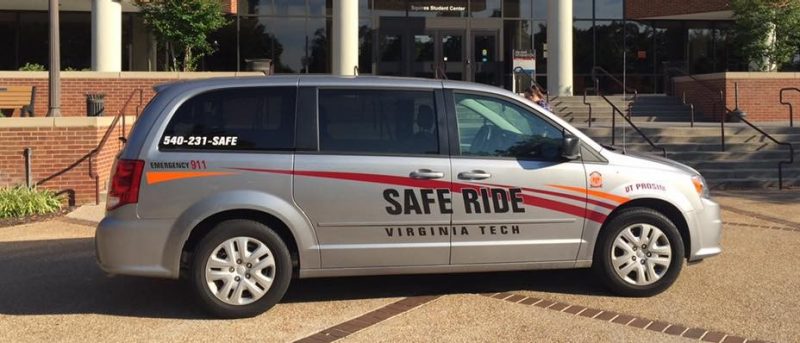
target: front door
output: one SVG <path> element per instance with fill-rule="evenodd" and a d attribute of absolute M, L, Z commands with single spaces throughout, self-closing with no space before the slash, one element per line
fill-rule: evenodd
<path fill-rule="evenodd" d="M 443 103 L 441 92 L 428 89 L 400 89 L 322 88 L 318 91 L 318 151 L 297 154 L 294 163 L 294 199 L 311 221 L 316 231 L 323 268 L 445 265 L 449 263 L 450 237 L 447 233 L 452 211 L 447 202 L 450 180 L 450 161 L 446 153 L 446 140 L 439 128 L 446 126 L 437 114 Z"/>
<path fill-rule="evenodd" d="M 442 68 L 448 79 L 453 80 L 467 80 L 466 65 L 468 60 L 465 53 L 466 49 L 465 45 L 465 36 L 464 31 L 456 30 L 454 31 L 438 31 L 437 38 L 438 51 L 437 56 L 438 65 Z"/>
<path fill-rule="evenodd" d="M 565 191 L 563 186 L 583 188 L 586 183 L 583 164 L 579 161 L 567 161 L 560 156 L 562 130 L 526 106 L 505 98 L 475 93 L 447 92 L 447 103 L 452 122 L 458 127 L 450 133 L 458 139 L 451 139 L 451 146 L 457 145 L 452 157 L 453 190 L 460 193 L 460 201 L 454 201 L 453 226 L 467 228 L 469 234 L 452 236 L 452 264 L 564 261 L 574 261 L 580 245 L 586 207 L 585 193 Z"/>
<path fill-rule="evenodd" d="M 473 54 L 471 62 L 472 72 L 472 81 L 497 86 L 502 86 L 502 62 L 499 61 L 498 36 L 497 31 L 472 31 L 472 50 Z"/>

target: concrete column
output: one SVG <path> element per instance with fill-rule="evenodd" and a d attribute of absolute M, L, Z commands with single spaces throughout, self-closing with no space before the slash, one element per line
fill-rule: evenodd
<path fill-rule="evenodd" d="M 47 117 L 61 117 L 60 104 L 61 93 L 60 72 L 60 33 L 59 29 L 60 25 L 59 16 L 59 0 L 50 0 L 48 9 L 49 11 L 49 89 L 49 103 Z"/>
<path fill-rule="evenodd" d="M 332 73 L 335 75 L 354 75 L 354 68 L 358 66 L 358 60 L 359 38 L 358 29 L 359 25 L 358 10 L 358 0 L 338 0 L 333 2 L 332 25 L 333 29 L 332 42 Z"/>
<path fill-rule="evenodd" d="M 92 5 L 91 9 L 92 17 L 91 33 L 92 45 L 92 70 L 96 71 L 111 72 L 117 72 L 121 71 L 122 53 L 122 8 L 119 0 L 92 0 Z"/>
<path fill-rule="evenodd" d="M 550 95 L 561 96 L 569 96 L 573 95 L 573 4 L 571 0 L 548 0 L 547 35 L 548 58 L 547 59 L 547 74 L 548 80 L 547 85 Z"/>

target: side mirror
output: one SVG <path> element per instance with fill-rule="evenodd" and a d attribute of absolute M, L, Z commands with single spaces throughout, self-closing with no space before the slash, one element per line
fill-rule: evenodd
<path fill-rule="evenodd" d="M 565 131 L 564 132 L 562 143 L 562 157 L 563 157 L 569 160 L 574 160 L 580 157 L 580 140 L 576 137 Z"/>

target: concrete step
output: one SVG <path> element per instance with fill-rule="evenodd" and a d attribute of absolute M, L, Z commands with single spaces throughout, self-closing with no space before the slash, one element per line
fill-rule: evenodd
<path fill-rule="evenodd" d="M 688 144 L 658 143 L 654 142 L 657 147 L 666 149 L 668 153 L 675 152 L 686 152 L 690 151 L 705 152 L 720 152 L 721 148 L 720 144 L 710 144 L 704 143 Z M 747 143 L 726 143 L 725 152 L 734 152 L 747 153 L 761 151 L 784 151 L 788 156 L 788 149 L 782 146 L 773 144 L 755 145 Z M 628 139 L 625 143 L 627 149 L 638 151 L 651 151 L 650 145 L 640 137 L 639 139 Z M 604 139 L 595 139 L 596 142 L 605 145 L 610 145 L 611 141 Z M 623 139 L 617 139 L 615 143 L 618 147 L 623 145 Z"/>
<path fill-rule="evenodd" d="M 688 122 L 677 122 L 673 123 L 667 122 L 651 125 L 639 125 L 639 127 L 647 136 L 714 136 L 719 137 L 720 133 L 720 128 L 719 123 L 699 123 L 694 127 L 690 127 Z M 758 132 L 743 124 L 731 123 L 726 123 L 725 128 L 726 137 L 740 134 L 755 135 L 760 135 Z M 761 125 L 760 128 L 771 135 L 780 134 L 800 134 L 800 128 L 790 128 L 786 126 L 777 126 Z M 590 136 L 610 136 L 611 131 L 611 127 L 605 126 L 594 126 L 590 128 L 582 125 L 577 127 Z M 627 128 L 628 134 L 635 135 L 631 128 Z M 622 127 L 616 128 L 618 134 L 622 133 Z"/>
<path fill-rule="evenodd" d="M 774 165 L 770 168 L 744 169 L 745 168 L 729 169 L 697 169 L 705 178 L 713 180 L 737 179 L 741 180 L 748 179 L 762 179 L 775 177 L 776 179 L 778 175 L 778 169 L 776 165 Z M 790 169 L 784 168 L 783 173 L 784 180 L 793 179 L 800 179 L 800 168 Z"/>
<path fill-rule="evenodd" d="M 777 175 L 773 178 L 757 178 L 731 179 L 707 180 L 708 184 L 711 189 L 722 190 L 754 189 L 777 189 L 779 185 Z M 800 179 L 784 179 L 784 184 L 783 182 L 784 189 L 795 189 L 800 188 Z"/>
<path fill-rule="evenodd" d="M 649 137 L 654 143 L 670 144 L 720 144 L 721 140 L 719 136 L 671 136 L 658 135 Z M 769 145 L 777 145 L 763 135 L 741 135 L 734 135 L 726 136 L 726 144 L 731 143 L 746 143 L 754 146 Z M 800 151 L 800 134 L 777 134 L 772 136 L 779 141 L 798 143 L 797 149 Z M 642 139 L 635 131 L 632 134 L 629 129 L 625 136 L 626 139 Z M 610 133 L 609 136 L 598 136 L 596 140 L 603 142 L 610 142 Z M 622 139 L 623 135 L 619 132 L 616 139 Z"/>

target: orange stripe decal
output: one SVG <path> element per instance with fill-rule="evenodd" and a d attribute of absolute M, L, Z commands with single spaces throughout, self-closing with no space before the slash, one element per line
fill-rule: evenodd
<path fill-rule="evenodd" d="M 147 172 L 146 174 L 147 184 L 153 184 L 182 179 L 205 177 L 220 176 L 235 174 L 231 172 L 213 172 L 191 171 L 171 171 L 167 172 Z"/>
<path fill-rule="evenodd" d="M 549 186 L 561 189 L 579 193 L 586 194 L 600 198 L 608 200 L 621 204 L 626 202 L 630 200 L 629 198 L 612 194 L 610 193 L 593 190 L 588 189 L 579 187 L 566 186 L 556 185 L 549 185 Z"/>

